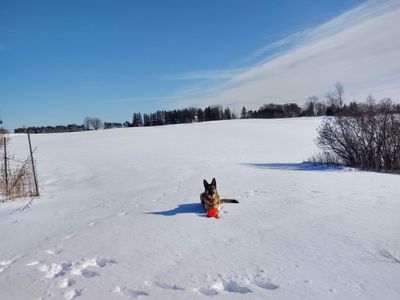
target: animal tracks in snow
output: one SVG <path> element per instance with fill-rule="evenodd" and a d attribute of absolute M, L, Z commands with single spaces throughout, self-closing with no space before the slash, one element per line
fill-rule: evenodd
<path fill-rule="evenodd" d="M 113 292 L 129 298 L 139 298 L 143 296 L 150 296 L 152 289 L 157 288 L 169 290 L 173 292 L 193 292 L 202 294 L 206 296 L 213 296 L 224 293 L 244 294 L 243 295 L 255 292 L 260 289 L 270 291 L 278 289 L 279 285 L 272 279 L 266 277 L 264 272 L 253 274 L 241 274 L 234 276 L 226 276 L 220 275 L 208 285 L 191 288 L 187 288 L 179 285 L 158 281 L 151 283 L 145 280 L 141 286 L 142 287 L 133 288 L 122 286 L 116 286 Z M 208 276 L 204 277 L 208 279 Z"/>
<path fill-rule="evenodd" d="M 239 282 L 234 280 L 231 280 L 217 279 L 211 286 L 207 287 L 201 287 L 198 291 L 203 294 L 207 296 L 211 296 L 216 295 L 222 292 L 238 293 L 242 294 L 251 293 L 252 291 L 251 289 Z M 194 289 L 195 291 L 198 289 Z"/>
<path fill-rule="evenodd" d="M 100 222 L 96 221 L 92 221 L 88 223 L 88 226 L 93 226 L 98 224 Z"/>
<path fill-rule="evenodd" d="M 57 248 L 53 250 L 49 249 L 45 251 L 46 253 L 52 255 L 59 254 L 64 250 L 60 248 L 55 247 Z"/>
<path fill-rule="evenodd" d="M 125 216 L 129 213 L 126 211 L 121 211 L 118 213 L 114 214 L 90 221 L 90 222 L 86 224 L 91 227 L 92 226 L 94 226 L 106 220 L 113 219 L 115 217 L 120 217 Z"/>
<path fill-rule="evenodd" d="M 73 289 L 71 290 L 70 290 L 64 293 L 64 297 L 69 300 L 71 300 L 81 295 L 84 290 L 83 289 L 79 290 L 77 289 Z"/>
<path fill-rule="evenodd" d="M 72 265 L 73 264 L 68 262 L 64 262 L 60 264 L 52 263 L 48 265 L 44 264 L 39 265 L 38 270 L 44 273 L 46 278 L 54 278 L 58 277 L 63 276 L 71 269 Z"/>
<path fill-rule="evenodd" d="M 164 289 L 177 290 L 184 291 L 185 289 L 185 288 L 178 286 L 174 284 L 174 285 L 161 282 L 156 281 L 155 283 L 154 281 L 154 285 L 160 288 Z"/>
<path fill-rule="evenodd" d="M 144 281 L 142 287 L 140 288 L 135 288 L 135 289 L 124 286 L 116 286 L 113 292 L 129 298 L 134 299 L 139 298 L 143 296 L 150 296 L 150 292 L 146 291 L 146 290 L 150 289 L 150 291 L 153 286 L 154 287 L 166 290 L 177 291 L 185 291 L 185 288 L 179 286 L 174 284 L 171 284 L 159 281 L 155 281 L 153 284 L 147 281 Z"/>
<path fill-rule="evenodd" d="M 75 284 L 75 280 L 67 278 L 65 278 L 58 284 L 59 288 L 65 288 L 70 287 Z"/>
<path fill-rule="evenodd" d="M 268 278 L 265 272 L 261 271 L 254 273 L 249 273 L 230 275 L 219 275 L 213 279 L 206 274 L 203 279 L 199 278 L 200 282 L 205 282 L 195 287 L 190 287 L 160 280 L 150 281 L 144 281 L 138 286 L 128 286 L 118 285 L 108 291 L 114 294 L 131 299 L 139 299 L 148 297 L 157 289 L 167 290 L 171 293 L 183 293 L 182 296 L 188 293 L 199 293 L 205 296 L 212 296 L 229 293 L 246 295 L 255 292 L 277 290 L 279 286 L 274 279 Z M 114 259 L 110 259 L 99 257 L 90 257 L 74 261 L 70 261 L 58 263 L 55 262 L 49 263 L 37 260 L 25 265 L 32 267 L 44 274 L 44 280 L 51 280 L 50 285 L 59 289 L 59 295 L 68 300 L 76 298 L 87 292 L 90 286 L 83 284 L 88 280 L 101 275 L 101 269 L 117 263 Z M 0 261 L 0 265 L 6 265 L 13 261 Z M 54 296 L 57 294 L 54 290 L 47 290 Z"/>
<path fill-rule="evenodd" d="M 139 290 L 134 290 L 127 287 L 122 287 L 118 286 L 112 291 L 115 293 L 117 293 L 130 298 L 138 298 L 141 296 L 149 296 L 149 294 L 147 292 Z"/>
<path fill-rule="evenodd" d="M 35 266 L 40 264 L 42 262 L 40 261 L 32 261 L 32 262 L 25 264 L 28 266 Z"/>
<path fill-rule="evenodd" d="M 64 290 L 69 288 L 76 284 L 76 279 L 72 279 L 73 276 L 81 276 L 86 279 L 92 278 L 101 275 L 98 271 L 93 270 L 93 268 L 99 269 L 117 263 L 115 260 L 98 257 L 94 257 L 90 258 L 84 258 L 77 261 L 72 261 L 57 263 L 52 263 L 48 264 L 41 261 L 34 261 L 26 265 L 31 267 L 34 266 L 45 275 L 45 279 L 57 280 L 62 279 L 57 285 L 57 287 Z M 81 295 L 86 289 L 72 289 L 64 292 L 63 293 L 64 298 L 71 300 Z"/>
<path fill-rule="evenodd" d="M 78 236 L 77 234 L 72 234 L 70 235 L 64 236 L 62 239 L 63 241 L 72 239 Z"/>
<path fill-rule="evenodd" d="M 39 265 L 38 270 L 44 273 L 46 278 L 54 278 L 63 276 L 69 273 L 73 275 L 81 275 L 86 278 L 94 277 L 100 275 L 94 271 L 87 269 L 90 267 L 95 267 L 102 268 L 108 265 L 116 263 L 116 261 L 111 259 L 99 258 L 84 258 L 79 261 L 75 262 L 63 262 L 59 264 L 55 263 L 47 264 L 36 262 L 30 263 L 29 266 L 35 265 Z"/>
<path fill-rule="evenodd" d="M 12 259 L 8 260 L 1 260 L 0 263 L 0 273 L 1 273 L 9 268 L 10 268 L 10 266 L 20 258 L 24 256 L 22 255 L 18 255 L 16 256 Z"/>
<path fill-rule="evenodd" d="M 212 296 L 217 295 L 223 292 L 235 293 L 242 294 L 252 293 L 255 288 L 261 288 L 265 290 L 274 290 L 279 288 L 279 285 L 275 283 L 271 278 L 266 278 L 264 274 L 260 273 L 255 275 L 239 275 L 232 277 L 227 278 L 223 276 L 216 280 L 210 285 L 205 287 L 195 288 L 193 290 L 201 293 L 207 296 Z"/>
<path fill-rule="evenodd" d="M 255 279 L 252 283 L 252 284 L 264 289 L 270 290 L 274 290 L 279 288 L 279 285 L 275 284 L 271 279 Z"/>

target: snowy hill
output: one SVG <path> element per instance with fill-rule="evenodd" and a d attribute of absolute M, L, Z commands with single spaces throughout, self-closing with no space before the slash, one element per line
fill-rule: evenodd
<path fill-rule="evenodd" d="M 42 197 L 34 200 L 32 207 L 22 211 L 14 210 L 24 205 L 25 200 L 0 204 L 0 299 L 209 299 L 400 299 L 400 265 L 382 252 L 400 253 L 400 176 L 342 169 L 317 168 L 300 163 L 317 151 L 314 141 L 320 118 L 266 120 L 238 120 L 156 127 L 120 129 L 92 132 L 40 135 L 32 135 L 32 142 L 38 149 L 36 155 Z M 202 180 L 216 178 L 220 196 L 239 200 L 241 204 L 224 204 L 221 219 L 208 219 L 200 212 L 199 195 L 203 190 Z M 18 157 L 26 157 L 26 136 L 11 136 L 9 150 Z"/>

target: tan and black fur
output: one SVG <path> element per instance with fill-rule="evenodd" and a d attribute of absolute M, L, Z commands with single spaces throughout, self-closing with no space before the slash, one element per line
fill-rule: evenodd
<path fill-rule="evenodd" d="M 236 200 L 232 199 L 221 199 L 217 191 L 216 182 L 215 178 L 213 178 L 210 184 L 204 179 L 203 182 L 205 190 L 204 192 L 200 194 L 200 199 L 203 206 L 205 212 L 206 212 L 211 208 L 219 209 L 219 205 L 223 203 L 240 203 Z"/>

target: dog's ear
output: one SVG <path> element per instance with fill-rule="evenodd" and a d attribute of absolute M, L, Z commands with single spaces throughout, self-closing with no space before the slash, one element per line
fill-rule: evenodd
<path fill-rule="evenodd" d="M 208 184 L 209 185 L 207 181 L 204 179 L 203 178 L 203 183 L 205 188 L 207 188 Z"/>
<path fill-rule="evenodd" d="M 211 184 L 212 185 L 215 187 L 216 187 L 216 182 L 215 178 L 213 178 Z"/>

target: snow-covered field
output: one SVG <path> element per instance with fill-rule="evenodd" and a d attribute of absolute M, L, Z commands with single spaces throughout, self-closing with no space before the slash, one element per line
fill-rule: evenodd
<path fill-rule="evenodd" d="M 314 143 L 320 118 L 299 118 L 267 120 L 239 120 L 145 128 L 120 129 L 78 133 L 39 135 L 32 136 L 32 142 L 38 149 L 36 153 L 42 197 L 35 199 L 31 208 L 20 211 L 26 200 L 0 204 L 0 299 L 187 299 L 400 299 L 400 265 L 384 254 L 384 249 L 400 257 L 400 176 L 341 169 L 314 168 L 301 162 L 318 151 Z M 203 189 L 202 180 L 216 178 L 219 192 L 222 197 L 239 199 L 240 204 L 224 204 L 221 219 L 208 219 L 202 213 L 198 198 Z M 27 136 L 12 136 L 8 149 L 18 157 L 27 157 Z"/>

